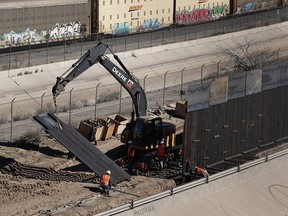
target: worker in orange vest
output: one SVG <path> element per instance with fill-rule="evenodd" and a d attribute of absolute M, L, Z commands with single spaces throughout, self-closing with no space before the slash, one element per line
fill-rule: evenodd
<path fill-rule="evenodd" d="M 128 171 L 129 173 L 133 173 L 133 161 L 135 154 L 135 146 L 134 148 L 132 140 L 129 140 L 128 143 L 129 146 L 128 147 L 127 158 L 128 156 Z"/>
<path fill-rule="evenodd" d="M 166 159 L 166 149 L 164 143 L 164 141 L 161 141 L 160 146 L 159 144 L 158 149 L 157 153 L 158 152 L 159 168 L 162 169 L 164 168 L 164 162 Z"/>
<path fill-rule="evenodd" d="M 209 174 L 207 170 L 200 167 L 196 166 L 194 171 L 196 171 L 194 172 L 202 175 L 206 178 L 209 177 Z"/>
<path fill-rule="evenodd" d="M 105 172 L 106 173 L 102 175 L 100 179 L 100 186 L 105 194 L 109 196 L 109 191 L 111 187 L 111 172 L 112 171 L 108 170 Z"/>

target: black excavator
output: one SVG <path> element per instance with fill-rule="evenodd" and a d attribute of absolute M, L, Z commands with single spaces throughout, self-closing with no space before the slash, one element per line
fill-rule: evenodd
<path fill-rule="evenodd" d="M 176 128 L 174 124 L 161 121 L 163 120 L 159 116 L 149 117 L 146 112 L 147 108 L 147 102 L 146 95 L 140 84 L 138 79 L 128 70 L 116 54 L 111 49 L 108 45 L 100 41 L 96 46 L 89 50 L 76 62 L 60 77 L 57 77 L 57 81 L 52 90 L 55 105 L 57 108 L 56 97 L 64 90 L 66 85 L 96 63 L 100 63 L 128 92 L 132 99 L 134 107 L 131 117 L 131 121 L 126 126 L 121 135 L 121 142 L 127 144 L 129 140 L 132 140 L 136 149 L 143 151 L 155 150 L 162 140 L 165 142 L 166 147 L 175 147 L 175 136 Z M 121 68 L 114 64 L 105 54 L 107 48 L 113 55 L 113 56 L 119 64 Z"/>

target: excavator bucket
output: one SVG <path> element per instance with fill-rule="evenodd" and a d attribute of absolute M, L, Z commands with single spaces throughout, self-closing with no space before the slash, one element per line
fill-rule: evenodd
<path fill-rule="evenodd" d="M 94 172 L 99 176 L 106 172 L 106 170 L 111 170 L 111 182 L 114 186 L 121 182 L 125 180 L 130 180 L 130 175 L 127 173 L 119 166 L 106 155 L 99 150 L 73 127 L 64 123 L 60 120 L 52 113 L 37 115 L 33 117 L 38 123 L 44 127 L 46 133 L 51 135 L 85 164 Z"/>

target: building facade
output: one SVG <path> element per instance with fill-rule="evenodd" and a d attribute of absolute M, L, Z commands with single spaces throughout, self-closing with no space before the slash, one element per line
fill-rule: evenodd
<path fill-rule="evenodd" d="M 101 0 L 95 4 L 97 16 L 95 14 L 96 20 L 96 32 L 110 33 L 118 35 L 136 32 L 148 31 L 152 30 L 156 30 L 169 25 L 173 24 L 173 0 L 107 0 Z"/>

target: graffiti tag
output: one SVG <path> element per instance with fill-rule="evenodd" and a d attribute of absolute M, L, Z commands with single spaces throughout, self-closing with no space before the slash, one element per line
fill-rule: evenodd
<path fill-rule="evenodd" d="M 52 29 L 50 33 L 49 39 L 57 39 L 62 38 L 76 36 L 80 36 L 81 26 L 79 22 L 73 22 L 75 23 L 63 24 L 61 25 L 57 23 Z"/>

